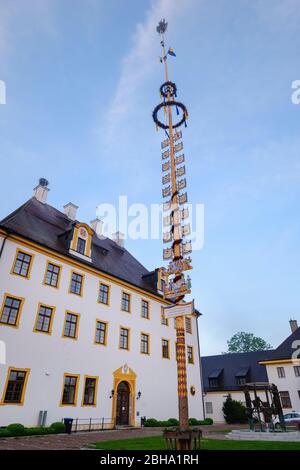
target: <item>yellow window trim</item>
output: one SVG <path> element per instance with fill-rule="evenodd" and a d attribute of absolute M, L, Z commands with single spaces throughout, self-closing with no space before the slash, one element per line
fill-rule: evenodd
<path fill-rule="evenodd" d="M 118 349 L 122 351 L 130 351 L 130 343 L 131 329 L 129 327 L 123 326 L 121 325 L 119 328 L 119 347 Z M 121 329 L 125 329 L 128 330 L 128 347 L 127 349 L 123 348 L 120 347 L 121 339 Z"/>
<path fill-rule="evenodd" d="M 31 271 L 33 263 L 34 257 L 35 259 L 35 254 L 25 251 L 22 249 L 17 248 L 16 251 L 13 264 L 11 269 L 10 274 L 18 276 L 24 279 L 30 279 Z M 27 275 L 25 276 L 21 276 L 23 275 L 14 272 L 14 270 L 16 262 L 18 255 L 20 252 L 31 257 L 29 265 Z"/>
<path fill-rule="evenodd" d="M 87 224 L 83 223 L 76 223 L 75 227 L 74 228 L 73 237 L 70 245 L 70 249 L 76 252 L 77 252 L 77 247 L 79 235 L 79 228 L 83 228 L 87 231 L 88 235 L 86 242 L 84 256 L 91 257 L 91 243 L 93 232 L 93 231 Z"/>
<path fill-rule="evenodd" d="M 150 320 L 150 304 L 149 300 L 145 299 L 146 298 L 141 298 L 141 318 L 148 320 Z M 142 309 L 143 301 L 147 303 L 148 305 L 148 316 L 146 317 L 145 318 L 142 314 Z"/>
<path fill-rule="evenodd" d="M 12 366 L 8 368 L 5 386 L 4 385 L 4 390 L 0 404 L 2 406 L 12 406 L 10 405 L 19 406 L 23 406 L 25 398 L 25 394 L 29 375 L 31 369 L 29 368 L 18 368 Z M 21 401 L 18 403 L 14 403 L 6 402 L 4 401 L 8 384 L 9 380 L 10 374 L 12 371 L 21 372 L 25 372 L 25 378 L 21 397 Z"/>
<path fill-rule="evenodd" d="M 73 340 L 77 340 L 78 338 L 78 333 L 80 317 L 80 314 L 69 310 L 67 310 L 65 311 L 64 326 L 63 324 L 62 338 L 70 339 Z M 67 316 L 68 314 L 75 315 L 77 318 L 76 324 L 75 337 L 65 336 L 64 333 L 66 324 Z"/>
<path fill-rule="evenodd" d="M 78 390 L 80 378 L 80 374 L 64 373 L 63 378 L 62 390 L 60 404 L 59 406 L 61 407 L 68 406 L 72 406 L 76 407 L 77 405 Z M 74 403 L 70 404 L 67 404 L 63 403 L 63 396 L 64 392 L 65 378 L 67 377 L 73 377 L 77 378 L 76 383 L 74 398 Z"/>
<path fill-rule="evenodd" d="M 166 338 L 161 338 L 161 342 L 162 358 L 164 359 L 168 359 L 169 361 L 171 357 L 170 356 L 170 340 Z M 165 357 L 163 354 L 163 341 L 167 341 L 168 353 L 168 357 Z"/>
<path fill-rule="evenodd" d="M 96 344 L 98 346 L 107 346 L 108 328 L 109 324 L 110 323 L 101 319 L 97 318 L 95 323 L 95 327 L 94 344 Z M 105 339 L 104 343 L 100 343 L 96 341 L 96 337 L 97 325 L 98 322 L 104 323 L 106 326 L 105 335 Z"/>
<path fill-rule="evenodd" d="M 43 285 L 54 288 L 59 289 L 62 270 L 62 265 L 56 263 L 48 259 L 47 261 L 46 259 L 46 265 L 43 282 Z M 57 285 L 55 286 L 51 285 L 46 283 L 46 276 L 48 269 L 49 264 L 51 264 L 54 266 L 58 267 L 59 269 L 57 281 Z"/>
<path fill-rule="evenodd" d="M 187 345 L 187 351 L 189 347 L 190 348 L 192 353 L 192 361 L 187 360 L 189 361 L 187 361 L 189 365 L 190 364 L 193 365 L 194 363 L 194 347 L 191 345 Z"/>
<path fill-rule="evenodd" d="M 121 293 L 121 311 L 123 311 L 127 313 L 131 313 L 131 293 L 130 293 L 127 291 L 122 290 Z M 125 310 L 122 308 L 123 294 L 127 294 L 129 297 L 129 310 Z"/>
<path fill-rule="evenodd" d="M 12 294 L 8 293 L 4 293 L 4 295 L 0 313 L 0 326 L 6 326 L 14 328 L 19 328 L 20 319 L 23 306 L 25 299 L 26 298 L 16 296 Z M 1 321 L 7 297 L 11 297 L 12 298 L 20 301 L 20 305 L 17 317 L 17 320 L 15 325 L 10 324 L 2 322 Z"/>
<path fill-rule="evenodd" d="M 150 356 L 150 334 L 142 331 L 140 333 L 140 354 L 146 355 Z M 144 335 L 148 337 L 148 352 L 143 352 L 142 349 L 142 335 Z"/>
<path fill-rule="evenodd" d="M 110 297 L 111 287 L 110 285 L 103 282 L 99 281 L 99 286 L 98 297 L 97 302 L 102 305 L 109 306 L 110 306 Z M 101 285 L 108 287 L 108 303 L 104 303 L 100 301 L 100 289 Z"/>
<path fill-rule="evenodd" d="M 71 294 L 75 295 L 79 297 L 81 297 L 83 296 L 83 292 L 84 286 L 85 275 L 77 271 L 73 270 L 71 270 L 70 278 L 69 289 L 69 294 Z M 80 293 L 78 294 L 74 292 L 71 291 L 72 281 L 72 275 L 75 274 L 81 276 L 82 278 Z"/>
<path fill-rule="evenodd" d="M 52 329 L 53 321 L 56 309 L 56 307 L 55 306 L 51 306 L 44 303 L 39 303 L 38 306 L 35 323 L 34 325 L 33 332 L 41 333 L 51 335 L 52 333 Z M 52 311 L 49 326 L 49 330 L 47 331 L 42 331 L 37 329 L 37 322 L 38 322 L 40 307 L 42 306 L 48 308 L 50 308 Z"/>
<path fill-rule="evenodd" d="M 49 256 L 54 258 L 60 262 L 64 262 L 72 268 L 79 269 L 87 273 L 92 274 L 96 276 L 101 279 L 104 278 L 116 285 L 123 287 L 137 293 L 141 294 L 162 304 L 167 305 L 171 305 L 171 302 L 166 300 L 159 296 L 151 293 L 128 282 L 123 281 L 96 268 L 90 267 L 83 263 L 78 260 L 71 259 L 71 258 L 65 255 L 60 254 L 55 251 L 45 247 L 43 247 L 38 244 L 34 242 L 29 241 L 22 237 L 17 235 L 9 235 L 9 239 L 27 248 L 33 249 L 37 251 L 37 252 L 46 256 Z M 0 228 L 0 234 L 7 235 L 7 232 Z"/>
<path fill-rule="evenodd" d="M 84 375 L 84 382 L 83 393 L 82 397 L 81 406 L 83 407 L 87 406 L 88 407 L 96 407 L 97 405 L 97 401 L 98 385 L 99 377 L 97 376 Z M 86 382 L 87 379 L 95 379 L 95 388 L 94 399 L 94 403 L 90 404 L 85 404 L 84 401 L 85 390 Z"/>

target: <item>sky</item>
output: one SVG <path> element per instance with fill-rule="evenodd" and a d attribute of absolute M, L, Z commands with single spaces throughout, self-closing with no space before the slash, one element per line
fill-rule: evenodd
<path fill-rule="evenodd" d="M 169 23 L 166 43 L 176 51 L 176 58 L 170 60 L 170 78 L 177 83 L 178 97 L 188 108 L 189 120 L 184 136 L 189 202 L 204 205 L 204 246 L 193 254 L 193 294 L 197 307 L 203 314 L 199 322 L 202 355 L 217 354 L 227 350 L 226 341 L 237 331 L 253 332 L 275 347 L 290 333 L 288 319 L 300 319 L 299 265 L 300 136 L 299 132 L 300 106 L 292 103 L 292 81 L 300 79 L 300 15 L 299 0 L 109 0 L 0 0 L 0 79 L 6 83 L 6 105 L 0 105 L 0 220 L 29 199 L 39 178 L 46 177 L 50 182 L 49 203 L 60 209 L 70 201 L 79 206 L 78 219 L 88 222 L 95 217 L 96 207 L 102 203 L 117 204 L 119 195 L 127 195 L 129 203 L 161 203 L 161 168 L 160 145 L 163 134 L 156 132 L 151 118 L 152 110 L 160 101 L 158 89 L 163 81 L 163 68 L 159 62 L 160 44 L 155 28 L 159 20 L 165 17 Z M 128 240 L 125 247 L 150 270 L 162 265 L 162 240 Z"/>

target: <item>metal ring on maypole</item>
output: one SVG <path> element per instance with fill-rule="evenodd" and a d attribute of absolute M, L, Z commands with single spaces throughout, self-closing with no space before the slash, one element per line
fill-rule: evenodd
<path fill-rule="evenodd" d="M 176 97 L 177 93 L 177 88 L 176 84 L 170 81 L 166 81 L 168 82 L 163 83 L 160 88 L 160 93 L 164 98 L 168 98 L 174 96 Z"/>
<path fill-rule="evenodd" d="M 181 109 L 183 113 L 182 119 L 175 124 L 171 124 L 173 128 L 177 128 L 181 126 L 186 121 L 188 114 L 187 109 L 183 103 L 174 101 L 166 101 L 156 106 L 152 114 L 154 122 L 156 123 L 156 125 L 165 130 L 169 129 L 169 125 L 162 122 L 158 119 L 158 113 L 160 109 L 168 106 L 176 106 L 176 107 Z"/>

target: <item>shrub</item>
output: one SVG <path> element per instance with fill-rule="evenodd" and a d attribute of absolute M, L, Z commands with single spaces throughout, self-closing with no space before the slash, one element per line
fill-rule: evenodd
<path fill-rule="evenodd" d="M 160 426 L 159 421 L 153 418 L 150 418 L 145 421 L 145 427 L 158 427 Z"/>
<path fill-rule="evenodd" d="M 199 420 L 198 420 L 194 418 L 190 418 L 189 421 L 189 426 L 195 426 L 199 424 Z"/>
<path fill-rule="evenodd" d="M 64 433 L 66 431 L 66 427 L 64 423 L 62 422 L 55 422 L 50 425 L 51 432 L 60 433 Z"/>
<path fill-rule="evenodd" d="M 212 425 L 213 423 L 213 419 L 211 418 L 205 418 L 202 423 L 202 424 L 207 425 Z"/>
<path fill-rule="evenodd" d="M 167 427 L 174 427 L 179 426 L 179 422 L 178 420 L 174 418 L 169 418 L 171 419 L 168 419 L 166 423 L 167 423 Z"/>
<path fill-rule="evenodd" d="M 25 434 L 25 428 L 22 424 L 18 423 L 13 423 L 9 425 L 8 425 L 6 429 L 9 434 L 10 435 L 17 436 L 21 436 Z"/>
<path fill-rule="evenodd" d="M 52 433 L 55 431 L 51 431 L 51 428 L 41 427 L 32 427 L 30 428 L 25 428 L 25 435 L 31 436 L 38 435 L 42 435 Z"/>
<path fill-rule="evenodd" d="M 238 424 L 236 423 L 242 424 L 247 422 L 246 408 L 243 406 L 241 402 L 232 399 L 231 395 L 229 393 L 226 400 L 223 405 L 222 409 L 226 423 L 231 424 Z"/>

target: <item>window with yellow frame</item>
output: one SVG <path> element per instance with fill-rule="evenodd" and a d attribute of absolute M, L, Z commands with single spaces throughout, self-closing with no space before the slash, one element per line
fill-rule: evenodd
<path fill-rule="evenodd" d="M 82 401 L 82 406 L 96 406 L 97 402 L 98 379 L 98 377 L 94 376 L 85 376 L 84 379 L 84 387 Z"/>
<path fill-rule="evenodd" d="M 1 404 L 4 405 L 22 405 L 24 404 L 26 388 L 30 370 L 29 368 L 23 369 L 11 367 L 8 370 L 6 382 L 4 389 Z"/>
<path fill-rule="evenodd" d="M 61 335 L 65 338 L 68 338 L 76 340 L 78 337 L 79 322 L 80 318 L 80 314 L 74 312 L 66 311 L 64 325 L 63 331 L 63 335 Z"/>
<path fill-rule="evenodd" d="M 34 254 L 25 251 L 17 248 L 16 252 L 15 257 L 11 271 L 11 274 L 17 275 L 23 277 L 27 279 L 30 279 L 30 275 L 32 267 L 33 260 L 34 258 Z"/>
<path fill-rule="evenodd" d="M 64 373 L 62 393 L 60 406 L 76 406 L 77 404 L 77 400 L 78 390 L 80 375 L 78 374 L 74 374 Z"/>
<path fill-rule="evenodd" d="M 0 316 L 0 325 L 10 326 L 18 329 L 20 320 L 21 313 L 25 299 L 22 297 L 17 297 L 11 294 L 5 293 L 1 309 Z"/>

